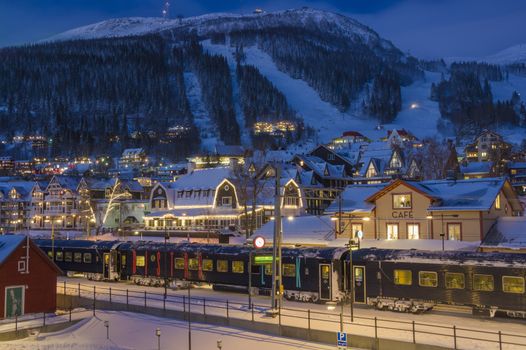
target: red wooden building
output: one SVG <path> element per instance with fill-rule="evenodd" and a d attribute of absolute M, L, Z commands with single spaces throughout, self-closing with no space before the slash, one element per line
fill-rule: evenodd
<path fill-rule="evenodd" d="M 62 271 L 46 256 L 44 252 L 25 236 L 19 235 L 2 235 L 0 239 L 0 319 L 31 313 L 54 312 L 56 308 L 56 289 L 57 277 Z"/>

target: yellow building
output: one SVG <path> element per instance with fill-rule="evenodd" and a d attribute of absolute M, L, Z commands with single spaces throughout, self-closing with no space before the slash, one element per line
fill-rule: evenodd
<path fill-rule="evenodd" d="M 327 211 L 337 220 L 341 220 L 336 231 L 339 237 L 354 237 L 361 231 L 364 239 L 439 239 L 473 241 L 482 241 L 499 217 L 508 217 L 522 215 L 522 208 L 516 194 L 508 180 L 501 178 L 487 178 L 483 179 L 459 180 L 443 180 L 416 182 L 396 180 L 388 184 L 348 186 L 343 193 L 341 201 L 335 200 Z"/>

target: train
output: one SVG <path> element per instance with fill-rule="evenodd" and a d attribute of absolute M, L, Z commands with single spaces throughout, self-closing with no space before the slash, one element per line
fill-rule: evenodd
<path fill-rule="evenodd" d="M 283 248 L 281 255 L 282 291 L 283 297 L 289 300 L 318 303 L 333 303 L 350 302 L 369 305 L 380 310 L 421 313 L 441 304 L 472 307 L 473 314 L 492 317 L 498 314 L 519 318 L 526 318 L 526 254 L 484 253 L 461 251 L 441 251 L 399 250 L 368 248 L 353 251 L 346 248 L 315 248 L 311 247 Z M 162 286 L 167 283 L 173 284 L 177 282 L 210 284 L 216 289 L 240 289 L 246 292 L 250 286 L 252 293 L 270 295 L 272 284 L 272 248 L 256 249 L 250 246 L 216 244 L 104 241 L 38 239 L 36 243 L 66 274 L 81 274 L 88 279 L 114 281 L 130 281 L 142 285 Z"/>

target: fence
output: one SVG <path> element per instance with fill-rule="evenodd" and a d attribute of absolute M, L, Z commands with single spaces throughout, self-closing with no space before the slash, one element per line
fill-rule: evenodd
<path fill-rule="evenodd" d="M 483 347 L 489 349 L 526 349 L 526 335 L 507 332 L 473 329 L 454 325 L 450 326 L 397 319 L 388 319 L 373 317 L 354 316 L 352 320 L 350 315 L 343 312 L 343 306 L 338 310 L 327 312 L 317 310 L 281 307 L 275 318 L 267 315 L 268 305 L 251 304 L 226 300 L 191 296 L 191 290 L 185 291 L 186 295 L 176 294 L 170 291 L 165 298 L 164 293 L 158 293 L 105 286 L 75 284 L 64 282 L 57 284 L 57 293 L 72 297 L 68 308 L 72 308 L 75 301 L 83 300 L 85 304 L 77 306 L 91 307 L 94 315 L 98 304 L 101 308 L 113 305 L 120 305 L 122 309 L 137 311 L 137 307 L 165 312 L 170 311 L 180 312 L 184 319 L 192 318 L 196 321 L 206 321 L 208 317 L 223 318 L 228 321 L 235 320 L 257 322 L 263 325 L 276 325 L 281 330 L 282 326 L 290 326 L 305 329 L 310 340 L 314 331 L 344 331 L 352 335 L 366 336 L 375 340 L 390 339 L 411 343 L 444 346 L 456 349 L 470 349 Z"/>

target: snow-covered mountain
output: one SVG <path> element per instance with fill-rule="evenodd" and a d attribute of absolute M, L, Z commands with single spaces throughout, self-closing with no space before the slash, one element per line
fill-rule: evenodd
<path fill-rule="evenodd" d="M 371 46 L 379 46 L 387 50 L 397 50 L 391 42 L 382 38 L 370 28 L 351 18 L 335 13 L 307 8 L 302 8 L 268 13 L 254 14 L 242 14 L 220 13 L 209 14 L 195 17 L 176 19 L 152 18 L 144 18 L 140 17 L 112 19 L 70 30 L 52 37 L 47 40 L 73 40 L 144 35 L 166 31 L 178 33 L 195 33 L 200 36 L 205 36 L 216 33 L 229 33 L 241 31 L 246 31 L 287 27 L 296 28 L 332 35 L 354 41 L 362 41 Z"/>
<path fill-rule="evenodd" d="M 500 64 L 502 65 L 507 64 L 522 63 L 526 63 L 526 44 L 520 44 L 508 48 L 501 51 L 493 55 L 487 56 L 483 61 L 494 64 Z"/>

